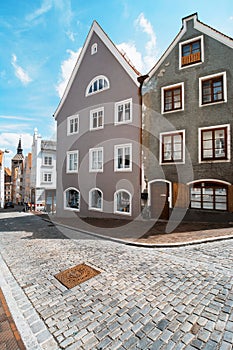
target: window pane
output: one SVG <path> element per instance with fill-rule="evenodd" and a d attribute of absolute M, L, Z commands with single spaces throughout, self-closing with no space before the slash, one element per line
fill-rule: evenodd
<path fill-rule="evenodd" d="M 95 81 L 94 84 L 93 90 L 94 92 L 97 91 L 98 87 L 98 81 Z"/>
<path fill-rule="evenodd" d="M 122 191 L 117 194 L 117 211 L 122 212 L 130 212 L 130 197 L 128 193 Z"/>
<path fill-rule="evenodd" d="M 123 120 L 123 105 L 119 105 L 118 108 L 118 122 L 124 121 Z"/>
<path fill-rule="evenodd" d="M 182 48 L 182 56 L 186 56 L 190 55 L 190 50 L 191 48 L 189 44 L 187 45 L 183 45 Z"/>
<path fill-rule="evenodd" d="M 203 209 L 214 209 L 213 204 L 212 202 L 203 202 Z"/>
<path fill-rule="evenodd" d="M 199 202 L 191 201 L 191 207 L 194 208 L 200 209 L 201 207 L 201 202 Z"/>
<path fill-rule="evenodd" d="M 118 148 L 117 151 L 118 163 L 118 167 L 119 169 L 123 168 L 123 150 L 122 148 Z"/>
<path fill-rule="evenodd" d="M 66 207 L 75 208 L 75 209 L 79 209 L 79 192 L 78 192 L 74 190 L 70 190 L 66 192 Z"/>
<path fill-rule="evenodd" d="M 130 103 L 126 103 L 128 104 L 125 104 L 125 119 L 126 121 L 130 120 Z"/>
<path fill-rule="evenodd" d="M 98 190 L 93 190 L 91 194 L 91 207 L 94 208 L 101 209 L 102 199 L 102 195 L 100 191 Z"/>
<path fill-rule="evenodd" d="M 99 89 L 100 91 L 103 87 L 103 79 L 99 79 Z"/>

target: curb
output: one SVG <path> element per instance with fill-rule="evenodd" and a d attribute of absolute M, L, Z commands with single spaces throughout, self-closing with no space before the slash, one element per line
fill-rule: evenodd
<path fill-rule="evenodd" d="M 52 221 L 54 225 L 59 226 L 70 229 L 70 230 L 77 231 L 81 233 L 87 234 L 91 236 L 106 240 L 131 246 L 139 247 L 144 248 L 177 248 L 192 245 L 198 245 L 207 243 L 211 243 L 219 241 L 228 240 L 233 239 L 233 235 L 225 236 L 213 237 L 197 240 L 189 241 L 174 243 L 143 243 L 125 240 L 111 237 L 107 237 L 103 235 L 88 231 L 71 226 L 56 222 L 57 221 Z M 41 218 L 45 221 L 50 222 L 51 222 L 51 220 Z"/>

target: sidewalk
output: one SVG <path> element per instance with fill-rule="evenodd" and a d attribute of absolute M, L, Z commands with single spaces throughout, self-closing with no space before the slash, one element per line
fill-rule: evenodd
<path fill-rule="evenodd" d="M 54 215 L 50 216 L 42 214 L 42 218 L 50 220 L 56 225 L 62 225 L 97 237 L 115 241 L 136 246 L 153 247 L 174 247 L 193 244 L 197 244 L 214 241 L 233 238 L 233 222 L 228 223 L 204 222 L 184 222 L 178 223 L 174 222 L 158 221 L 155 223 L 152 221 L 131 221 L 115 219 L 97 219 L 89 218 L 81 219 L 77 217 L 73 218 L 59 218 Z"/>
<path fill-rule="evenodd" d="M 14 321 L 8 307 L 4 296 L 0 287 L 0 334 L 1 332 L 0 341 L 0 349 L 3 350 L 18 350 L 18 349 L 22 350 L 26 350 L 26 349 L 23 343 L 20 335 L 17 329 Z"/>

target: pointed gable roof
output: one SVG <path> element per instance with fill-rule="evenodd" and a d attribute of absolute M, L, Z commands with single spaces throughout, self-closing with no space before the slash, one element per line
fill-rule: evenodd
<path fill-rule="evenodd" d="M 93 33 L 96 33 L 102 41 L 111 52 L 116 59 L 118 61 L 129 76 L 135 83 L 138 87 L 139 85 L 137 79 L 140 74 L 127 58 L 122 54 L 104 31 L 96 21 L 94 21 L 89 32 L 83 47 L 72 72 L 71 76 L 67 85 L 64 93 L 56 110 L 54 114 L 56 120 L 57 116 L 65 101 L 70 89 L 78 71 L 84 56 L 86 52 Z"/>
<path fill-rule="evenodd" d="M 182 27 L 181 29 L 173 41 L 159 60 L 151 70 L 148 74 L 149 77 L 146 80 L 146 82 L 152 77 L 157 70 L 159 66 L 160 66 L 170 53 L 179 42 L 187 30 L 187 22 L 191 20 L 193 20 L 194 24 L 194 28 L 202 33 L 207 35 L 220 42 L 228 46 L 233 49 L 233 39 L 229 37 L 209 26 L 198 20 L 198 15 L 199 14 L 195 13 L 193 14 L 183 18 L 182 21 Z"/>

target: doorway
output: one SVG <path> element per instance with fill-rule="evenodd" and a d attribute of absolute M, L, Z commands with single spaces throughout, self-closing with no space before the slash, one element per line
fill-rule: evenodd
<path fill-rule="evenodd" d="M 152 183 L 151 184 L 151 192 L 150 190 L 151 198 L 151 218 L 156 219 L 168 220 L 169 218 L 169 200 L 168 202 L 169 194 L 169 185 L 167 182 L 161 181 L 157 181 Z"/>

